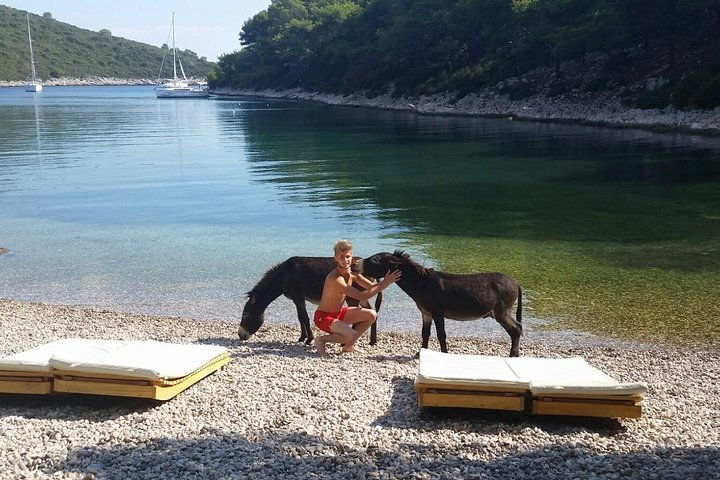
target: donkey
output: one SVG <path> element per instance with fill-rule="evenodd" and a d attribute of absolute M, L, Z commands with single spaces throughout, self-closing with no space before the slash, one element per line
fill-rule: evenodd
<path fill-rule="evenodd" d="M 302 257 L 294 256 L 270 268 L 256 285 L 247 293 L 248 300 L 244 307 L 238 332 L 240 340 L 247 340 L 264 324 L 264 313 L 270 303 L 277 299 L 280 295 L 284 295 L 295 303 L 301 330 L 299 341 L 311 344 L 314 338 L 310 323 L 310 318 L 306 309 L 305 300 L 315 304 L 319 304 L 322 294 L 325 279 L 327 275 L 336 265 L 333 257 Z M 361 305 L 365 308 L 372 308 L 368 302 L 360 302 L 348 296 L 345 301 L 351 306 Z M 370 333 L 370 345 L 375 345 L 377 341 L 377 327 L 373 322 Z M 378 312 L 382 302 L 382 292 L 376 296 L 375 309 Z M 354 261 L 359 260 L 355 256 Z"/>
<path fill-rule="evenodd" d="M 493 316 L 511 337 L 510 357 L 519 356 L 519 343 L 522 332 L 522 292 L 516 280 L 509 276 L 501 273 L 454 274 L 441 272 L 426 268 L 412 260 L 408 254 L 401 250 L 397 250 L 393 253 L 383 252 L 353 263 L 352 269 L 365 275 L 380 278 L 387 272 L 399 269 L 403 275 L 396 283 L 404 292 L 414 300 L 422 315 L 422 347 L 427 349 L 431 328 L 431 323 L 434 322 L 439 343 L 442 352 L 447 352 L 445 325 L 445 318 L 464 321 Z M 516 321 L 511 317 L 511 310 L 517 299 Z"/>

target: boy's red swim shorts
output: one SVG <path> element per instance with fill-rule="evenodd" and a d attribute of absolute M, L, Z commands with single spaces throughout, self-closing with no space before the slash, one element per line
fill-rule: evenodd
<path fill-rule="evenodd" d="M 322 330 L 328 333 L 332 333 L 330 329 L 331 324 L 336 320 L 342 320 L 347 312 L 349 307 L 347 306 L 343 306 L 340 312 L 332 313 L 317 310 L 314 315 L 314 322 L 317 327 Z"/>

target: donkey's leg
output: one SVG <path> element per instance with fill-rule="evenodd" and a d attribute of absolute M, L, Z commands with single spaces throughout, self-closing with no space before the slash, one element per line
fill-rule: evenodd
<path fill-rule="evenodd" d="M 298 341 L 302 342 L 304 341 L 308 346 L 313 342 L 314 336 L 310 325 L 310 321 L 305 302 L 304 298 L 300 299 L 292 299 L 296 307 L 298 318 L 300 324 L 301 330 L 301 335 Z"/>
<path fill-rule="evenodd" d="M 497 322 L 504 328 L 511 338 L 511 342 L 510 357 L 519 357 L 519 347 L 520 337 L 522 333 L 522 324 L 513 319 L 511 314 L 512 302 L 509 307 L 504 302 L 500 301 L 494 308 L 494 316 Z"/>
<path fill-rule="evenodd" d="M 377 320 L 371 325 L 370 338 L 370 345 L 373 346 L 377 343 Z M 376 297 L 374 308 L 379 317 L 379 312 L 382 301 L 382 292 L 379 292 Z"/>
<path fill-rule="evenodd" d="M 435 324 L 437 338 L 440 345 L 441 351 L 446 353 L 448 351 L 447 346 L 446 339 L 445 324 L 445 320 L 444 316 L 435 314 L 433 317 L 433 320 Z"/>
<path fill-rule="evenodd" d="M 421 311 L 422 317 L 422 348 L 428 348 L 429 341 L 429 337 L 431 332 L 432 318 L 429 314 Z"/>

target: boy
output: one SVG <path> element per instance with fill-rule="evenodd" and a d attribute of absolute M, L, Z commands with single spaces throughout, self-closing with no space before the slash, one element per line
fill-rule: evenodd
<path fill-rule="evenodd" d="M 375 284 L 359 274 L 351 274 L 352 252 L 352 245 L 346 240 L 339 240 L 334 246 L 334 257 L 337 267 L 326 276 L 321 299 L 317 310 L 314 315 L 314 322 L 318 328 L 329 334 L 315 338 L 314 343 L 319 355 L 326 356 L 326 343 L 344 343 L 343 352 L 355 352 L 354 345 L 358 338 L 376 321 L 377 313 L 371 309 L 344 306 L 346 295 L 361 301 L 369 299 L 398 280 L 401 275 L 400 271 L 388 272 L 380 283 Z M 353 282 L 364 288 L 364 292 L 352 287 Z M 355 325 L 356 329 L 351 328 Z"/>

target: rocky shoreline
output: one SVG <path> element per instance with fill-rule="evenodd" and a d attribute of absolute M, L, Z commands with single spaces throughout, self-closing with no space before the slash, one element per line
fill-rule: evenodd
<path fill-rule="evenodd" d="M 686 348 L 670 346 L 552 346 L 524 338 L 520 355 L 551 357 L 579 356 L 621 381 L 643 381 L 649 385 L 640 419 L 597 419 L 574 417 L 535 417 L 522 414 L 460 409 L 420 410 L 412 384 L 417 368 L 417 336 L 383 332 L 376 347 L 359 344 L 366 352 L 320 359 L 311 348 L 297 343 L 297 326 L 266 325 L 245 344 L 236 339 L 237 324 L 168 317 L 126 314 L 104 310 L 0 300 L 0 357 L 60 338 L 151 339 L 184 343 L 223 345 L 232 352 L 232 363 L 166 403 L 108 397 L 0 395 L 0 479 L 184 478 L 233 479 L 295 478 L 420 479 L 586 478 L 591 479 L 645 478 L 712 479 L 720 469 L 720 351 L 712 348 Z M 505 356 L 508 342 L 476 338 L 450 338 L 451 352 Z"/>
<path fill-rule="evenodd" d="M 502 93 L 507 83 L 517 82 L 517 79 L 510 79 L 502 84 L 476 93 L 470 93 L 458 99 L 452 92 L 416 97 L 394 97 L 389 93 L 368 97 L 364 91 L 346 95 L 306 91 L 298 88 L 285 90 L 220 88 L 210 93 L 219 96 L 246 96 L 279 99 L 292 99 L 320 102 L 326 104 L 414 112 L 420 114 L 489 117 L 531 121 L 556 122 L 691 133 L 716 136 L 720 135 L 720 107 L 710 110 L 677 110 L 671 107 L 663 109 L 645 109 L 631 108 L 622 104 L 619 95 L 609 92 L 586 93 L 577 91 L 555 96 L 539 94 L 512 101 L 507 94 Z M 95 86 L 156 85 L 156 79 L 127 79 L 90 76 L 85 78 L 60 78 L 43 81 L 44 86 Z M 18 87 L 24 85 L 24 81 L 0 81 L 0 87 Z"/>
<path fill-rule="evenodd" d="M 493 89 L 478 93 L 470 93 L 459 99 L 450 93 L 394 98 L 389 93 L 370 98 L 361 93 L 346 95 L 310 92 L 299 89 L 279 90 L 266 89 L 258 90 L 217 89 L 212 93 L 219 95 L 293 99 L 315 101 L 331 105 L 351 106 L 413 112 L 420 114 L 491 117 L 519 120 L 568 123 L 693 133 L 707 135 L 720 135 L 720 108 L 709 110 L 676 110 L 672 108 L 643 110 L 624 106 L 617 97 L 607 94 L 594 94 L 573 93 L 551 97 L 537 95 L 519 100 L 513 100 Z"/>

